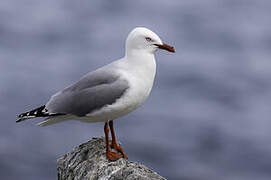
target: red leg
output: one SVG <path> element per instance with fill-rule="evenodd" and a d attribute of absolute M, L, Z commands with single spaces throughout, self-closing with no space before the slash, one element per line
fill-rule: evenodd
<path fill-rule="evenodd" d="M 113 125 L 113 120 L 109 121 L 109 123 L 112 139 L 112 148 L 116 150 L 122 154 L 125 159 L 129 159 L 128 158 L 126 154 L 121 146 L 117 144 L 116 138 Z"/>
<path fill-rule="evenodd" d="M 114 152 L 111 151 L 109 145 L 109 137 L 108 135 L 109 131 L 108 126 L 108 122 L 106 122 L 104 126 L 104 130 L 106 143 L 106 155 L 107 159 L 109 159 L 111 161 L 115 161 L 123 157 L 122 156 L 120 153 Z"/>

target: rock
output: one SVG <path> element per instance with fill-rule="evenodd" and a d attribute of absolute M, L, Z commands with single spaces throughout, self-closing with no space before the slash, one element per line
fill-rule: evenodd
<path fill-rule="evenodd" d="M 93 138 L 93 139 L 74 148 L 72 152 L 66 154 L 62 157 L 58 159 L 58 180 L 106 180 L 166 180 L 155 172 L 144 166 L 136 162 L 131 162 L 122 158 L 114 162 L 111 162 L 106 159 L 105 152 L 105 142 L 104 138 Z"/>

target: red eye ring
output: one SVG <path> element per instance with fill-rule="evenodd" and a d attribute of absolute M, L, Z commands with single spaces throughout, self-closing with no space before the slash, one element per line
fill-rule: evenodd
<path fill-rule="evenodd" d="M 151 41 L 153 40 L 149 37 L 145 37 L 146 41 L 150 42 Z"/>

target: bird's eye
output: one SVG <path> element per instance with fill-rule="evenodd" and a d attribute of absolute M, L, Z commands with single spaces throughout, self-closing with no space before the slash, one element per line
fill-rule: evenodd
<path fill-rule="evenodd" d="M 153 40 L 149 37 L 145 37 L 146 41 L 150 42 L 151 41 Z"/>

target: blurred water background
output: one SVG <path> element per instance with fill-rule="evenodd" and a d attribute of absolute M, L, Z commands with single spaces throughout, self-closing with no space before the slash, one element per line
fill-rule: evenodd
<path fill-rule="evenodd" d="M 69 151 L 74 147 L 94 137 L 103 136 L 103 123 L 89 124 L 71 121 L 43 128 L 35 126 L 36 120 L 15 124 L 17 114 L 44 104 L 52 94 L 77 80 L 84 74 L 123 56 L 125 37 L 135 26 L 145 26 L 156 32 L 163 40 L 176 48 L 176 55 L 160 50 L 156 55 L 158 66 L 156 80 L 151 96 L 141 108 L 115 122 L 118 137 L 131 160 L 141 162 L 171 180 L 271 180 L 271 23 L 271 0 L 198 0 L 182 1 L 148 0 L 126 1 L 122 0 L 110 1 L 93 0 L 89 1 L 55 0 L 38 1 L 34 0 L 9 0 L 0 2 L 0 122 L 0 179 L 11 180 L 17 179 L 38 180 L 56 179 L 56 159 Z"/>

